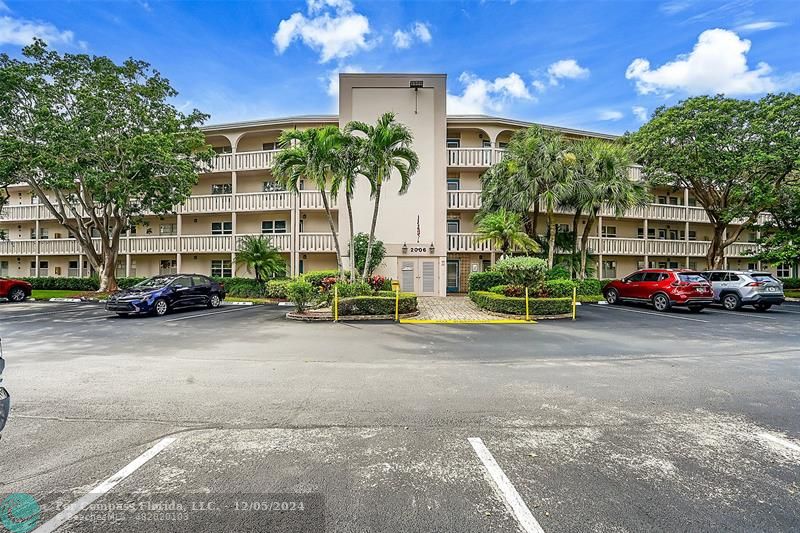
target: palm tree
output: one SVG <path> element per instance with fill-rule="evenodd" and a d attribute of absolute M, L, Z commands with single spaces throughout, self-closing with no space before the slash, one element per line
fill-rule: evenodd
<path fill-rule="evenodd" d="M 395 113 L 387 112 L 380 117 L 374 126 L 358 121 L 350 122 L 346 127 L 346 133 L 359 132 L 365 136 L 362 152 L 362 172 L 370 183 L 374 206 L 364 270 L 361 278 L 366 279 L 371 258 L 383 184 L 390 178 L 393 171 L 397 171 L 401 180 L 399 194 L 404 194 L 410 186 L 411 178 L 417 171 L 419 164 L 418 156 L 411 147 L 413 136 L 408 127 L 395 121 Z"/>
<path fill-rule="evenodd" d="M 253 272 L 258 283 L 263 283 L 266 279 L 280 275 L 285 274 L 286 268 L 285 261 L 279 250 L 272 245 L 270 240 L 261 236 L 246 236 L 241 239 L 237 248 L 236 257 L 236 264 L 245 266 L 248 273 Z"/>
<path fill-rule="evenodd" d="M 361 173 L 362 157 L 365 143 L 364 139 L 347 133 L 342 133 L 342 144 L 338 153 L 338 157 L 333 172 L 330 190 L 332 197 L 336 197 L 343 186 L 345 193 L 345 200 L 349 224 L 349 243 L 350 277 L 351 282 L 356 280 L 356 269 L 354 247 L 354 228 L 352 203 L 357 177 Z"/>
<path fill-rule="evenodd" d="M 501 250 L 502 256 L 506 256 L 511 249 L 518 249 L 528 252 L 536 252 L 541 249 L 536 242 L 524 231 L 522 217 L 519 213 L 508 211 L 504 207 L 494 212 L 485 214 L 478 214 L 477 223 L 478 242 L 490 242 L 497 248 Z"/>
<path fill-rule="evenodd" d="M 589 237 L 600 210 L 603 206 L 609 209 L 617 216 L 622 216 L 626 210 L 646 204 L 649 200 L 647 189 L 644 183 L 631 180 L 628 174 L 628 168 L 632 160 L 629 150 L 621 144 L 595 140 L 580 141 L 581 146 L 576 149 L 576 167 L 582 175 L 577 179 L 585 181 L 587 185 L 583 188 L 577 205 L 588 215 L 581 239 L 581 255 L 579 277 L 585 280 Z"/>
<path fill-rule="evenodd" d="M 282 133 L 279 142 L 282 149 L 276 156 L 273 168 L 273 174 L 286 189 L 299 193 L 299 182 L 305 177 L 312 181 L 320 193 L 334 243 L 339 276 L 343 275 L 342 259 L 337 230 L 330 206 L 327 189 L 337 164 L 338 156 L 343 141 L 341 131 L 335 125 L 303 130 L 287 130 Z"/>

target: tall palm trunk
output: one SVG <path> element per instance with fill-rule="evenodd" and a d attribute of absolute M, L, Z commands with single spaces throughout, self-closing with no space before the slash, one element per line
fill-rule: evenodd
<path fill-rule="evenodd" d="M 572 240 L 571 253 L 572 257 L 570 261 L 570 268 L 573 278 L 577 277 L 577 273 L 575 267 L 574 258 L 577 251 L 578 243 L 578 231 L 579 219 L 582 213 L 581 207 L 578 207 L 575 214 L 573 218 L 572 231 Z"/>
<path fill-rule="evenodd" d="M 554 261 L 556 240 L 556 226 L 555 219 L 552 207 L 548 207 L 547 213 L 548 223 L 548 268 L 552 269 L 554 265 Z"/>
<path fill-rule="evenodd" d="M 341 252 L 338 236 L 330 208 L 326 191 L 322 188 L 320 191 L 322 198 L 323 204 L 328 220 L 334 244 L 337 262 L 337 268 L 339 277 L 343 277 L 343 268 Z"/>
<path fill-rule="evenodd" d="M 586 271 L 588 251 L 588 242 L 596 216 L 596 210 L 589 212 L 584 230 L 581 237 L 581 247 L 580 268 L 579 277 L 581 280 L 586 279 Z"/>
<path fill-rule="evenodd" d="M 354 282 L 356 278 L 356 265 L 354 239 L 354 229 L 353 214 L 351 198 L 349 194 L 345 194 L 346 200 L 346 208 L 348 213 L 349 227 L 349 235 L 350 239 L 349 243 L 350 265 L 350 281 Z"/>
<path fill-rule="evenodd" d="M 362 279 L 366 281 L 369 270 L 369 267 L 372 255 L 372 249 L 376 228 L 382 185 L 382 180 L 380 175 L 376 181 L 376 189 L 374 201 L 374 208 L 369 237 L 364 268 L 362 274 Z"/>

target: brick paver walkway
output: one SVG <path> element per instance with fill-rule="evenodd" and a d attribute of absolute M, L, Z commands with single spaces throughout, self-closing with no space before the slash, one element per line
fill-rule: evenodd
<path fill-rule="evenodd" d="M 503 317 L 486 313 L 476 307 L 474 303 L 465 296 L 449 296 L 445 297 L 418 297 L 418 303 L 419 315 L 414 319 L 423 320 L 453 320 L 488 321 L 503 320 Z"/>

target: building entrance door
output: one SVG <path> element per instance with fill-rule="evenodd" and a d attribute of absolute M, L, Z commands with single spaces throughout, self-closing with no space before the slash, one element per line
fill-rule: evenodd
<path fill-rule="evenodd" d="M 455 292 L 459 292 L 460 286 L 459 274 L 460 266 L 460 262 L 457 260 L 447 260 L 447 293 Z"/>
<path fill-rule="evenodd" d="M 413 292 L 420 296 L 437 296 L 438 266 L 436 258 L 399 258 L 400 286 L 402 292 Z"/>

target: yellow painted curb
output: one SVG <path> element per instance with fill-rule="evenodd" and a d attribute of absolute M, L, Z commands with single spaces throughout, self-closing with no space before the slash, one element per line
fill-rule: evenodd
<path fill-rule="evenodd" d="M 529 320 L 511 319 L 489 320 L 437 320 L 415 319 L 402 319 L 398 322 L 405 324 L 535 324 L 537 321 Z"/>

